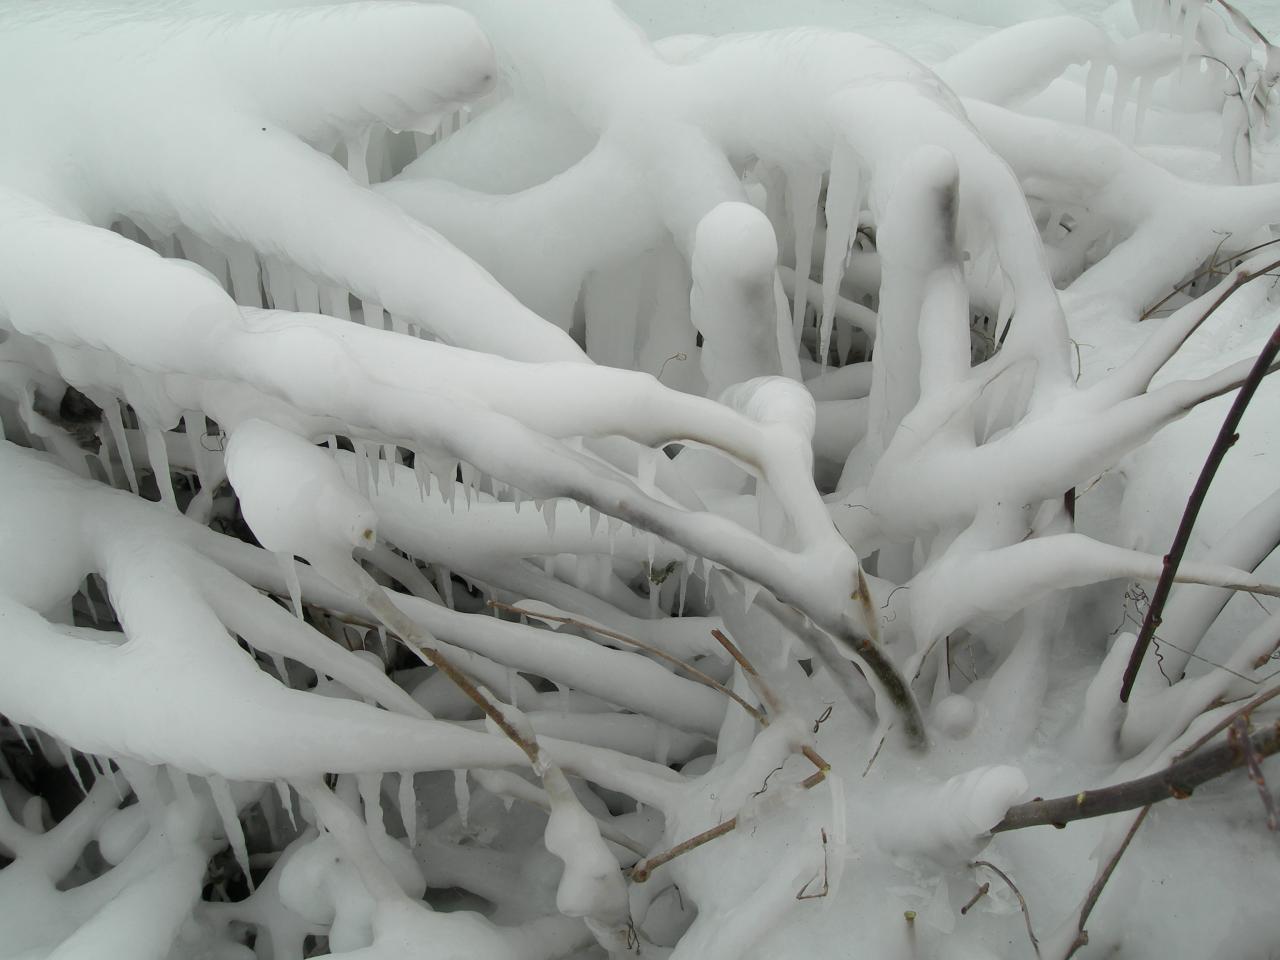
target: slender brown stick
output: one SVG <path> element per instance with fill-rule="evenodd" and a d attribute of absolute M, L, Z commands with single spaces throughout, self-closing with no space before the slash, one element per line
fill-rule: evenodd
<path fill-rule="evenodd" d="M 676 858 L 735 830 L 738 824 L 738 817 L 735 816 L 707 830 L 675 845 L 667 850 L 639 862 L 631 869 L 631 879 L 637 883 L 643 883 L 650 877 L 655 869 Z M 818 767 L 817 771 L 801 782 L 801 787 L 806 790 L 811 789 L 823 781 L 831 766 L 811 748 L 805 747 L 800 751 Z"/>
<path fill-rule="evenodd" d="M 1216 724 L 1189 747 L 1179 752 L 1175 760 L 1191 755 L 1211 740 L 1216 735 L 1229 727 L 1239 717 L 1248 715 L 1259 706 L 1280 695 L 1280 685 L 1253 698 L 1241 707 Z"/>
<path fill-rule="evenodd" d="M 1276 802 L 1265 780 L 1261 765 L 1261 758 L 1253 748 L 1249 733 L 1249 725 L 1247 717 L 1241 716 L 1234 721 L 1229 731 L 1229 739 L 1239 745 L 1243 753 L 1245 767 L 1250 779 L 1258 789 L 1263 807 L 1267 814 L 1267 825 L 1269 830 L 1274 832 L 1280 829 L 1280 813 L 1277 809 Z"/>
<path fill-rule="evenodd" d="M 1156 773 L 1109 787 L 1048 800 L 1033 800 L 1010 808 L 1004 817 L 990 832 L 996 833 L 1036 826 L 1050 825 L 1061 827 L 1072 821 L 1097 817 L 1150 805 L 1166 799 L 1184 799 L 1190 796 L 1195 788 L 1245 764 L 1246 756 L 1241 744 L 1228 742 L 1183 759 Z M 1257 756 L 1264 757 L 1280 752 L 1280 722 L 1250 736 L 1250 747 Z"/>
<path fill-rule="evenodd" d="M 987 860 L 977 860 L 971 865 L 975 867 L 982 866 L 988 868 L 1004 881 L 1018 900 L 1031 944 L 1036 957 L 1040 957 L 1039 941 L 1034 932 L 1027 903 L 1024 897 L 1016 885 L 1004 871 Z"/>
<path fill-rule="evenodd" d="M 761 676 L 743 652 L 719 629 L 712 629 L 711 633 L 743 670 L 752 686 L 756 689 L 768 708 L 775 713 L 780 713 L 783 708 L 781 702 Z"/>
<path fill-rule="evenodd" d="M 1270 336 L 1240 389 L 1222 425 L 1189 498 L 1169 553 L 1165 557 L 1162 571 L 1123 676 L 1120 697 L 1121 702 L 1127 702 L 1147 650 L 1158 627 L 1179 565 L 1187 547 L 1193 526 L 1215 476 L 1227 452 L 1238 439 L 1237 427 L 1268 369 L 1280 351 L 1280 324 Z"/>
<path fill-rule="evenodd" d="M 960 908 L 960 915 L 965 916 L 974 905 L 984 896 L 989 892 L 990 886 L 990 882 L 983 882 L 977 889 L 977 890 L 967 903 Z"/>
<path fill-rule="evenodd" d="M 1067 960 L 1081 947 L 1088 944 L 1088 936 L 1085 925 L 1103 890 L 1113 873 L 1120 859 L 1126 851 L 1138 829 L 1151 809 L 1149 805 L 1142 809 L 1129 829 L 1121 844 L 1091 887 L 1082 906 L 1078 923 L 1078 933 L 1067 955 Z"/>
<path fill-rule="evenodd" d="M 767 718 L 760 710 L 747 702 L 737 694 L 694 666 L 654 646 L 614 631 L 572 617 L 553 615 L 523 608 L 497 601 L 489 601 L 487 606 L 528 617 L 575 626 L 644 651 L 682 670 L 697 682 L 716 690 L 731 699 L 763 725 L 767 725 Z"/>

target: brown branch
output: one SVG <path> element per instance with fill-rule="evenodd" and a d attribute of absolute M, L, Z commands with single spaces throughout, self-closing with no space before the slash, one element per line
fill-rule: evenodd
<path fill-rule="evenodd" d="M 1254 750 L 1249 734 L 1249 725 L 1247 717 L 1241 716 L 1234 721 L 1229 731 L 1229 740 L 1239 746 L 1243 754 L 1247 773 L 1250 779 L 1258 789 L 1264 809 L 1267 814 L 1267 825 L 1269 830 L 1274 832 L 1280 829 L 1280 812 L 1277 811 L 1276 802 L 1265 780 L 1261 766 L 1261 756 Z"/>
<path fill-rule="evenodd" d="M 719 642 L 742 669 L 752 687 L 756 690 L 767 707 L 775 713 L 781 713 L 783 708 L 780 701 L 743 652 L 728 638 L 726 634 L 718 629 L 711 629 L 712 636 Z"/>
<path fill-rule="evenodd" d="M 1103 890 L 1119 862 L 1151 808 L 1148 804 L 1141 811 L 1129 829 L 1121 844 L 1092 885 L 1081 908 L 1077 935 L 1067 955 L 1067 960 L 1081 947 L 1087 944 L 1089 939 L 1085 925 Z"/>
<path fill-rule="evenodd" d="M 685 840 L 663 852 L 642 860 L 632 868 L 630 876 L 635 883 L 643 883 L 650 877 L 655 869 L 686 853 L 735 830 L 738 825 L 738 817 L 735 816 L 699 834 Z M 805 747 L 800 751 L 819 768 L 799 785 L 807 791 L 822 782 L 831 766 L 811 748 Z"/>
<path fill-rule="evenodd" d="M 983 866 L 991 870 L 1004 881 L 1018 900 L 1030 940 L 1036 957 L 1040 957 L 1039 941 L 1034 932 L 1027 903 L 1024 897 L 1019 889 L 1005 872 L 987 860 L 978 860 L 973 862 L 973 867 Z"/>
<path fill-rule="evenodd" d="M 757 708 L 747 702 L 737 694 L 694 666 L 654 646 L 614 631 L 572 617 L 555 615 L 534 611 L 497 601 L 489 601 L 487 606 L 528 617 L 574 626 L 613 640 L 630 645 L 646 652 L 678 668 L 688 674 L 692 679 L 725 695 L 740 706 L 762 725 L 768 725 L 767 717 Z"/>
<path fill-rule="evenodd" d="M 1010 808 L 1003 819 L 991 829 L 992 834 L 1035 826 L 1052 825 L 1060 828 L 1073 821 L 1107 815 L 1150 805 L 1166 799 L 1186 799 L 1200 785 L 1246 764 L 1246 752 L 1240 743 L 1228 742 L 1185 758 L 1154 774 L 1101 789 L 1048 800 L 1033 800 Z M 1280 722 L 1249 737 L 1250 748 L 1260 758 L 1280 752 Z"/>
<path fill-rule="evenodd" d="M 1280 324 L 1270 336 L 1241 387 L 1220 429 L 1189 498 L 1169 553 L 1165 557 L 1162 571 L 1123 676 L 1120 697 L 1121 702 L 1127 702 L 1147 650 L 1157 629 L 1179 565 L 1189 542 L 1191 531 L 1218 469 L 1230 448 L 1238 440 L 1237 427 L 1269 368 L 1280 352 Z"/>

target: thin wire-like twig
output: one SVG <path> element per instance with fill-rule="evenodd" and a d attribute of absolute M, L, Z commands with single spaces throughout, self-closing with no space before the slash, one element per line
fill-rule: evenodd
<path fill-rule="evenodd" d="M 1266 374 L 1280 352 L 1280 325 L 1276 326 L 1244 381 L 1222 425 L 1190 495 L 1169 552 L 1164 559 L 1163 568 L 1124 673 L 1120 693 L 1120 702 L 1127 702 L 1147 650 L 1158 627 L 1179 566 L 1189 542 L 1191 531 L 1218 469 L 1230 449 L 1238 439 L 1237 428 L 1249 404 Z M 1269 266 L 1280 265 L 1279 260 Z M 1247 276 L 1251 279 L 1260 273 Z"/>
<path fill-rule="evenodd" d="M 975 860 L 971 866 L 976 867 L 980 866 L 988 868 L 1004 881 L 1018 900 L 1029 938 L 1036 956 L 1040 957 L 1039 941 L 1034 932 L 1028 906 L 1024 897 L 1014 882 L 1003 870 L 986 860 Z"/>
<path fill-rule="evenodd" d="M 1081 908 L 1078 924 L 1078 932 L 1067 955 L 1067 960 L 1081 947 L 1087 945 L 1089 939 L 1085 925 L 1103 890 L 1137 831 L 1152 808 L 1148 805 L 1142 809 L 1127 832 L 1122 842 L 1103 870 L 1094 881 Z"/>

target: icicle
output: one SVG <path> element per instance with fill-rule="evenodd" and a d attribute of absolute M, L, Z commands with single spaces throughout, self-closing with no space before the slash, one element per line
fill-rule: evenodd
<path fill-rule="evenodd" d="M 363 324 L 373 329 L 389 329 L 382 305 L 369 301 L 360 301 Z"/>
<path fill-rule="evenodd" d="M 659 615 L 660 585 L 654 582 L 650 579 L 648 586 L 648 596 L 649 618 L 654 620 L 658 619 Z"/>
<path fill-rule="evenodd" d="M 397 448 L 395 444 L 383 444 L 381 450 L 382 459 L 388 464 L 387 471 L 389 486 L 394 487 L 398 463 Z"/>
<path fill-rule="evenodd" d="M 295 614 L 300 621 L 304 619 L 302 596 L 299 577 L 294 556 L 285 552 L 277 552 L 275 555 L 286 584 Z"/>
<path fill-rule="evenodd" d="M 1181 47 L 1179 78 L 1181 77 L 1195 45 L 1199 25 L 1204 5 L 1204 0 L 1186 0 L 1186 5 L 1181 38 L 1182 42 Z"/>
<path fill-rule="evenodd" d="M 379 642 L 383 652 L 384 659 L 389 657 L 391 648 L 389 638 L 384 625 L 380 624 L 376 628 Z"/>
<path fill-rule="evenodd" d="M 320 313 L 320 294 L 318 284 L 305 272 L 295 268 L 291 272 L 293 276 L 293 285 L 295 301 L 299 312 L 314 313 Z"/>
<path fill-rule="evenodd" d="M 242 244 L 233 243 L 227 254 L 233 299 L 240 305 L 259 308 L 263 306 L 257 258 L 252 249 Z"/>
<path fill-rule="evenodd" d="M 852 239 L 857 232 L 862 200 L 861 172 L 856 155 L 848 144 L 842 141 L 837 143 L 832 157 L 825 208 L 827 225 L 826 246 L 824 253 L 822 289 L 822 313 L 820 325 L 820 363 L 826 367 L 835 308 Z"/>
<path fill-rule="evenodd" d="M 547 554 L 542 556 L 543 569 L 545 574 L 549 577 L 554 577 L 555 573 L 555 555 L 551 554 Z"/>
<path fill-rule="evenodd" d="M 600 513 L 592 507 L 588 506 L 587 511 L 589 530 L 593 538 L 595 536 L 600 520 Z"/>
<path fill-rule="evenodd" d="M 507 693 L 507 700 L 513 706 L 518 708 L 517 695 L 518 686 L 520 678 L 516 668 L 508 667 L 506 671 Z"/>
<path fill-rule="evenodd" d="M 26 734 L 24 727 L 20 724 L 14 723 L 13 726 L 20 740 L 30 755 L 34 756 L 35 752 Z"/>
<path fill-rule="evenodd" d="M 684 616 L 686 608 L 687 590 L 690 575 L 689 562 L 680 564 L 677 607 L 676 608 L 678 616 Z"/>
<path fill-rule="evenodd" d="M 787 180 L 793 229 L 795 236 L 795 284 L 793 300 L 793 324 L 796 346 L 799 346 L 806 312 L 809 280 L 812 266 L 812 257 L 818 204 L 821 188 L 821 175 L 814 171 L 805 170 L 789 173 Z"/>
<path fill-rule="evenodd" d="M 179 768 L 170 765 L 165 768 L 176 799 L 183 805 L 190 806 L 195 803 L 195 798 L 188 774 Z"/>
<path fill-rule="evenodd" d="M 405 771 L 399 773 L 399 784 L 398 799 L 400 816 L 405 830 L 408 843 L 411 848 L 416 845 L 416 838 L 418 821 L 417 812 L 417 805 L 413 772 Z"/>
<path fill-rule="evenodd" d="M 448 568 L 439 564 L 432 564 L 432 569 L 434 573 L 437 587 L 448 609 L 454 609 L 454 601 L 451 575 Z"/>
<path fill-rule="evenodd" d="M 468 828 L 470 793 L 467 777 L 467 771 L 463 769 L 454 770 L 454 791 L 459 819 L 464 831 Z"/>
<path fill-rule="evenodd" d="M 348 291 L 341 288 L 325 286 L 319 289 L 320 303 L 321 307 L 320 312 L 326 315 L 345 320 L 351 320 Z"/>
<path fill-rule="evenodd" d="M 254 890 L 254 884 L 251 876 L 246 842 L 228 783 L 221 776 L 214 775 L 207 778 L 213 801 L 221 820 L 223 828 L 236 860 L 244 875 L 250 891 Z"/>
<path fill-rule="evenodd" d="M 284 261 L 274 257 L 266 257 L 263 261 L 267 296 L 273 309 L 291 311 L 298 310 L 292 269 Z"/>
<path fill-rule="evenodd" d="M 356 776 L 357 784 L 364 810 L 365 822 L 372 832 L 385 835 L 386 831 L 380 796 L 382 773 L 363 773 Z"/>
<path fill-rule="evenodd" d="M 287 813 L 291 824 L 294 830 L 297 831 L 297 823 L 294 811 L 292 796 L 288 783 L 283 780 L 275 780 L 274 784 L 278 795 L 281 808 Z"/>
<path fill-rule="evenodd" d="M 103 406 L 105 416 L 115 445 L 120 456 L 127 480 L 131 490 L 136 496 L 139 491 L 139 487 L 132 457 L 128 444 L 118 400 L 110 399 Z"/>
<path fill-rule="evenodd" d="M 276 671 L 280 681 L 287 688 L 290 684 L 285 658 L 279 654 L 273 653 L 269 656 Z"/>
<path fill-rule="evenodd" d="M 73 750 L 61 740 L 57 740 L 57 745 L 69 768 L 76 783 L 81 790 L 83 794 L 87 796 L 88 790 L 76 763 Z"/>
<path fill-rule="evenodd" d="M 147 426 L 144 431 L 147 452 L 163 504 L 176 512 L 177 506 L 172 480 L 164 433 L 156 428 Z"/>
<path fill-rule="evenodd" d="M 1112 130 L 1118 136 L 1122 130 L 1122 121 L 1135 79 L 1132 73 L 1127 70 L 1117 67 L 1117 75 L 1112 102 Z"/>
<path fill-rule="evenodd" d="M 91 595 L 90 589 L 91 581 L 89 577 L 86 577 L 80 592 L 89 608 L 89 612 L 95 627 L 100 626 L 101 620 L 94 602 Z"/>
<path fill-rule="evenodd" d="M 656 763 L 663 766 L 668 764 L 671 745 L 671 729 L 667 724 L 653 721 L 655 728 L 654 757 Z"/>
<path fill-rule="evenodd" d="M 355 135 L 346 139 L 347 169 L 352 178 L 357 184 L 367 187 L 370 183 L 370 178 L 368 160 L 371 127 L 365 127 Z"/>
<path fill-rule="evenodd" d="M 1135 110 L 1134 137 L 1135 144 L 1139 141 L 1142 135 L 1146 116 L 1149 110 L 1156 77 L 1151 74 L 1143 76 L 1139 84 Z"/>
<path fill-rule="evenodd" d="M 352 443 L 355 461 L 355 475 L 357 491 L 362 497 L 366 498 L 370 495 L 368 456 L 367 444 L 363 441 L 352 438 Z"/>
<path fill-rule="evenodd" d="M 470 463 L 462 462 L 458 465 L 466 508 L 471 508 L 473 496 L 476 492 L 477 485 L 480 478 L 480 471 Z"/>
<path fill-rule="evenodd" d="M 545 502 L 542 513 L 543 517 L 546 526 L 548 537 L 554 539 L 556 531 L 556 515 L 558 500 L 554 498 Z"/>
<path fill-rule="evenodd" d="M 420 452 L 415 452 L 413 469 L 421 501 L 425 502 L 426 498 L 430 495 L 431 485 L 431 474 L 427 466 L 425 459 Z"/>
<path fill-rule="evenodd" d="M 761 589 L 759 584 L 746 578 L 742 578 L 741 583 L 743 592 L 744 604 L 744 612 L 749 613 L 754 602 Z"/>
<path fill-rule="evenodd" d="M 211 480 L 206 459 L 208 452 L 203 448 L 201 440 L 207 430 L 204 415 L 196 412 L 189 412 L 183 416 L 184 429 L 190 451 L 192 461 L 201 490 L 208 490 Z"/>
<path fill-rule="evenodd" d="M 523 499 L 521 491 L 512 485 L 510 489 L 513 507 L 516 514 L 519 514 Z"/>
<path fill-rule="evenodd" d="M 1085 86 L 1086 101 L 1085 106 L 1085 126 L 1093 126 L 1108 70 L 1108 64 L 1099 58 L 1095 58 L 1090 63 Z"/>

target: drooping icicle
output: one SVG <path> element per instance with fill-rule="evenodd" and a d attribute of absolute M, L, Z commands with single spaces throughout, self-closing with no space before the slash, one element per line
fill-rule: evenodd
<path fill-rule="evenodd" d="M 148 456 L 161 498 L 162 504 L 176 512 L 178 509 L 172 479 L 164 434 L 161 430 L 147 425 L 144 429 L 144 434 Z"/>
<path fill-rule="evenodd" d="M 347 169 L 353 180 L 361 186 L 370 186 L 370 177 L 368 159 L 371 127 L 366 126 L 352 137 L 348 137 L 345 142 L 347 158 Z"/>
<path fill-rule="evenodd" d="M 250 247 L 237 243 L 231 245 L 227 253 L 233 299 L 240 305 L 259 308 L 263 307 L 258 263 L 256 255 Z"/>
<path fill-rule="evenodd" d="M 166 766 L 168 777 L 178 803 L 189 807 L 195 803 L 195 795 L 190 780 L 190 776 L 184 771 L 174 766 Z"/>
<path fill-rule="evenodd" d="M 296 561 L 293 555 L 285 552 L 277 552 L 275 555 L 285 581 L 288 590 L 295 614 L 300 621 L 304 619 L 302 595 Z"/>
<path fill-rule="evenodd" d="M 600 513 L 595 509 L 588 506 L 587 510 L 588 524 L 590 533 L 594 537 L 600 521 Z"/>
<path fill-rule="evenodd" d="M 741 582 L 742 584 L 744 604 L 744 612 L 749 613 L 754 602 L 761 589 L 761 585 L 749 579 L 743 578 Z"/>
<path fill-rule="evenodd" d="M 348 291 L 342 288 L 326 286 L 320 288 L 320 312 L 326 315 L 345 320 L 351 320 Z"/>
<path fill-rule="evenodd" d="M 554 498 L 545 502 L 542 512 L 543 518 L 546 526 L 548 537 L 554 540 L 556 529 L 556 515 L 558 500 Z"/>
<path fill-rule="evenodd" d="M 1134 136 L 1135 144 L 1141 140 L 1146 117 L 1149 110 L 1156 78 L 1154 74 L 1147 74 L 1142 77 L 1139 83 L 1135 109 Z"/>
<path fill-rule="evenodd" d="M 246 842 L 229 786 L 223 778 L 213 775 L 207 779 L 213 801 L 222 823 L 223 828 L 236 860 L 244 875 L 250 891 L 254 890 L 254 883 L 251 875 Z"/>
<path fill-rule="evenodd" d="M 201 441 L 206 431 L 206 424 L 203 414 L 196 412 L 189 412 L 183 416 L 184 431 L 187 438 L 191 458 L 201 490 L 208 490 L 211 483 L 207 459 L 208 453 L 204 448 Z"/>
<path fill-rule="evenodd" d="M 297 823 L 293 805 L 293 800 L 291 791 L 287 782 L 283 780 L 276 780 L 274 783 L 278 796 L 281 808 L 286 812 L 295 831 L 297 830 Z"/>
<path fill-rule="evenodd" d="M 857 231 L 862 201 L 861 169 L 856 155 L 848 144 L 842 141 L 836 145 L 832 158 L 825 209 L 827 225 L 826 245 L 823 262 L 822 297 L 822 311 L 820 325 L 820 363 L 825 367 L 830 344 L 833 318 L 851 242 Z"/>
<path fill-rule="evenodd" d="M 378 834 L 386 833 L 385 824 L 380 796 L 382 773 L 363 773 L 357 775 L 356 779 L 364 811 L 365 821 L 371 832 Z"/>
<path fill-rule="evenodd" d="M 381 448 L 381 455 L 383 460 L 388 464 L 387 471 L 389 486 L 394 487 L 398 464 L 397 447 L 393 444 L 383 444 Z"/>
<path fill-rule="evenodd" d="M 1129 70 L 1118 67 L 1112 103 L 1112 130 L 1118 137 L 1123 133 L 1122 121 L 1133 87 L 1136 78 Z"/>
<path fill-rule="evenodd" d="M 390 329 L 389 323 L 381 305 L 371 301 L 361 300 L 360 303 L 362 320 L 364 325 L 374 329 Z"/>
<path fill-rule="evenodd" d="M 460 462 L 459 469 L 466 508 L 470 509 L 476 486 L 480 476 L 480 471 L 470 463 Z"/>
<path fill-rule="evenodd" d="M 1108 70 L 1108 64 L 1100 58 L 1095 58 L 1090 63 L 1085 86 L 1085 126 L 1093 126 Z"/>
<path fill-rule="evenodd" d="M 291 271 L 293 275 L 293 284 L 295 301 L 299 312 L 314 313 L 320 313 L 320 294 L 319 287 L 315 280 L 304 271 L 295 268 Z"/>
<path fill-rule="evenodd" d="M 20 740 L 30 755 L 34 756 L 35 752 L 26 734 L 25 728 L 20 724 L 14 723 L 13 726 Z"/>
<path fill-rule="evenodd" d="M 121 460 L 130 489 L 136 496 L 139 492 L 139 488 L 132 455 L 128 444 L 119 403 L 114 398 L 103 405 L 104 415 L 109 427 L 113 441 Z"/>
<path fill-rule="evenodd" d="M 297 310 L 297 303 L 293 270 L 281 259 L 269 256 L 263 259 L 263 273 L 267 296 L 272 308 L 278 310 L 293 311 Z"/>
<path fill-rule="evenodd" d="M 415 846 L 418 822 L 418 811 L 414 781 L 414 773 L 407 771 L 403 771 L 398 774 L 399 778 L 398 803 L 400 816 L 410 848 Z"/>
<path fill-rule="evenodd" d="M 464 830 L 468 828 L 470 793 L 469 785 L 467 779 L 467 770 L 458 768 L 454 773 L 454 792 L 459 820 Z"/>
<path fill-rule="evenodd" d="M 439 564 L 432 564 L 432 569 L 435 577 L 437 589 L 445 603 L 447 609 L 454 609 L 454 600 L 451 575 L 448 568 Z"/>
<path fill-rule="evenodd" d="M 799 347 L 807 305 L 808 283 L 810 276 L 818 205 L 821 189 L 821 176 L 817 171 L 797 170 L 790 173 L 787 178 L 788 197 L 795 240 L 795 290 L 793 298 L 793 326 L 796 346 Z"/>
<path fill-rule="evenodd" d="M 678 596 L 676 610 L 678 616 L 684 616 L 686 608 L 687 591 L 690 574 L 690 565 L 687 561 L 680 564 L 678 590 Z"/>
<path fill-rule="evenodd" d="M 431 474 L 427 466 L 425 459 L 420 452 L 415 451 L 413 469 L 421 501 L 425 501 L 430 494 L 431 486 Z"/>
<path fill-rule="evenodd" d="M 75 761 L 74 751 L 65 743 L 61 740 L 57 740 L 57 745 L 77 785 L 85 796 L 88 794 L 88 790 L 77 765 Z"/>

